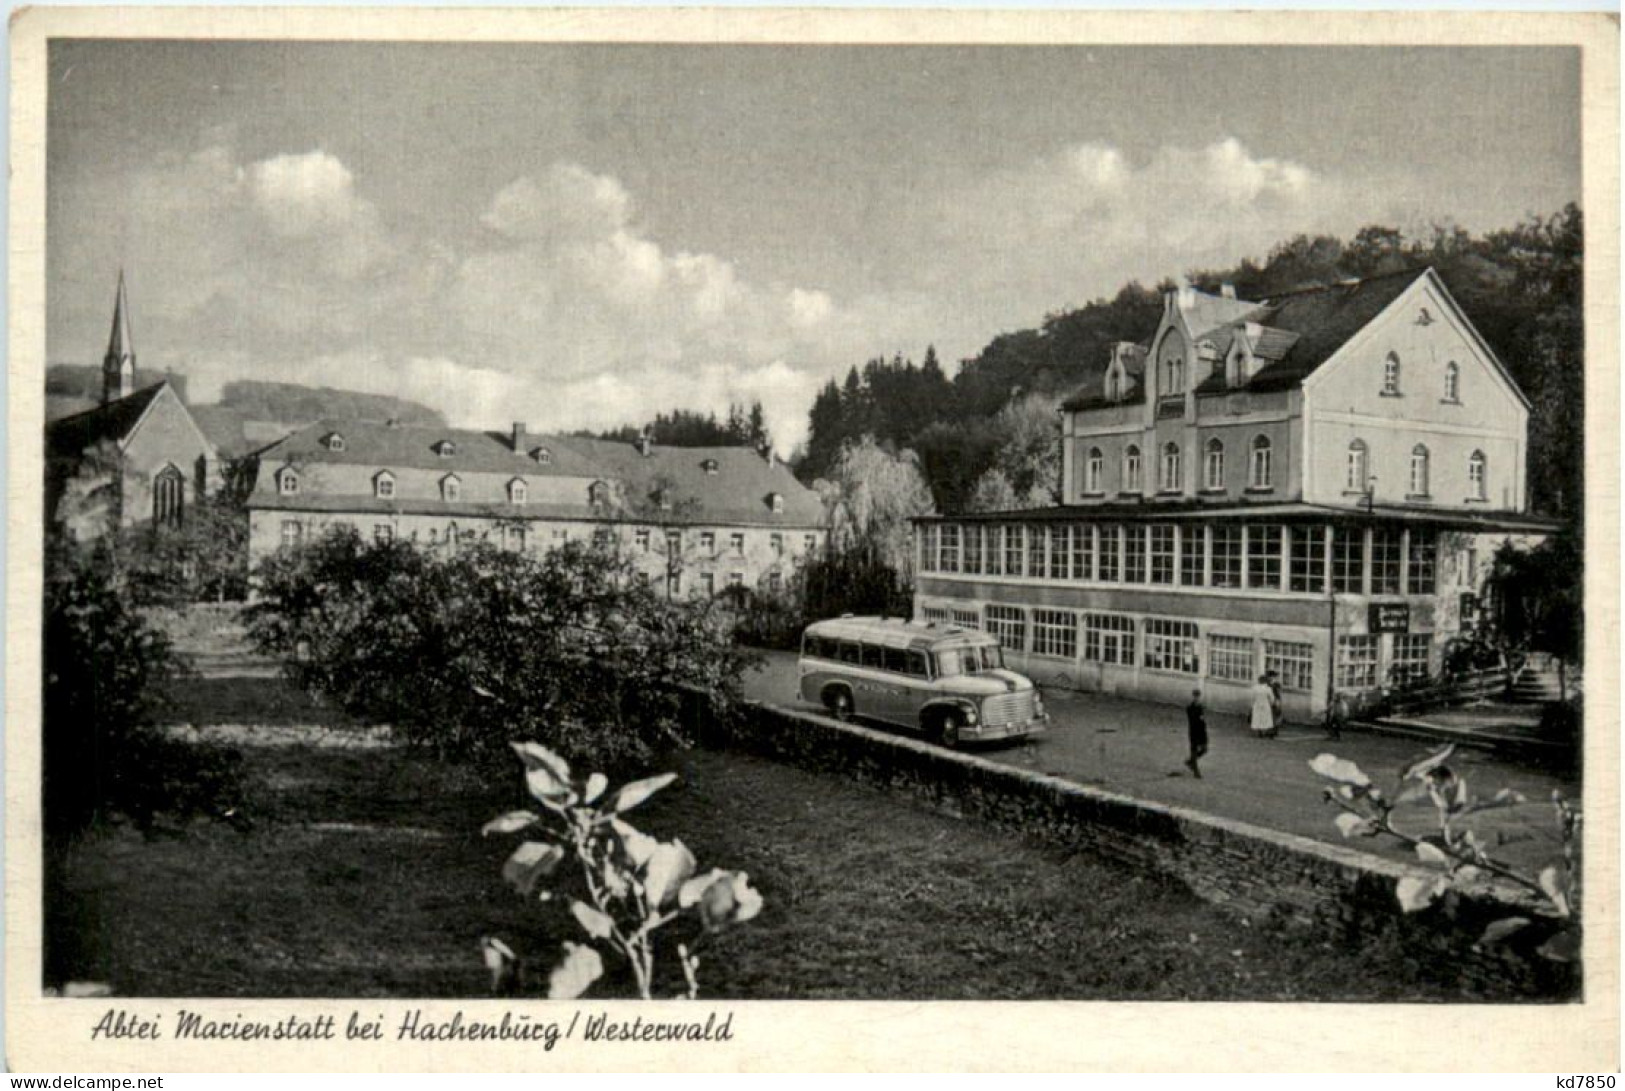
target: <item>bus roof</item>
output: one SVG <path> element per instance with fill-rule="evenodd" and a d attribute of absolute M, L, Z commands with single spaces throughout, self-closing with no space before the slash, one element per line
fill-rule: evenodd
<path fill-rule="evenodd" d="M 806 632 L 814 635 L 861 641 L 885 647 L 912 648 L 933 648 L 958 644 L 978 644 L 995 642 L 990 635 L 978 630 L 951 624 L 916 622 L 898 618 L 885 618 L 877 616 L 829 618 L 807 626 Z"/>

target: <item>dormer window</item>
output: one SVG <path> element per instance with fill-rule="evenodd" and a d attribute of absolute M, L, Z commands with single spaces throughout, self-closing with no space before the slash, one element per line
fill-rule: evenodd
<path fill-rule="evenodd" d="M 447 474 L 440 482 L 442 499 L 451 502 L 459 501 L 461 497 L 461 481 L 455 474 Z"/>
<path fill-rule="evenodd" d="M 374 476 L 374 487 L 375 497 L 383 499 L 391 499 L 395 497 L 396 480 L 392 473 L 384 469 Z"/>
<path fill-rule="evenodd" d="M 716 475 L 719 471 L 719 464 L 717 460 L 713 458 L 706 458 L 701 464 L 704 472 L 708 475 Z"/>
<path fill-rule="evenodd" d="M 345 439 L 339 432 L 331 432 L 322 441 L 324 446 L 330 451 L 335 452 L 343 452 L 346 448 Z"/>
<path fill-rule="evenodd" d="M 543 465 L 549 465 L 552 461 L 552 456 L 550 450 L 544 446 L 538 446 L 531 451 L 531 457 L 537 463 Z"/>
<path fill-rule="evenodd" d="M 509 502 L 516 505 L 521 505 L 527 503 L 528 491 L 527 483 L 522 478 L 515 478 L 508 483 L 508 494 Z"/>
<path fill-rule="evenodd" d="M 769 505 L 773 513 L 781 515 L 784 511 L 784 495 L 777 493 L 770 493 L 768 499 Z"/>
<path fill-rule="evenodd" d="M 434 447 L 435 453 L 442 458 L 451 457 L 456 454 L 456 444 L 452 440 L 446 439 L 438 442 Z"/>
<path fill-rule="evenodd" d="M 298 473 L 290 468 L 284 468 L 278 472 L 277 479 L 278 491 L 280 495 L 287 496 L 298 495 L 300 483 Z"/>
<path fill-rule="evenodd" d="M 651 495 L 658 509 L 662 511 L 667 511 L 671 510 L 672 504 L 670 490 L 664 487 L 656 489 Z M 596 484 L 593 488 L 599 488 Z"/>
<path fill-rule="evenodd" d="M 589 486 L 588 495 L 589 505 L 596 507 L 607 504 L 609 497 L 608 485 L 601 481 L 596 481 Z M 668 505 L 662 504 L 663 509 Z"/>
<path fill-rule="evenodd" d="M 1105 377 L 1105 398 L 1110 401 L 1119 401 L 1123 396 L 1121 372 L 1114 363 L 1108 370 Z"/>

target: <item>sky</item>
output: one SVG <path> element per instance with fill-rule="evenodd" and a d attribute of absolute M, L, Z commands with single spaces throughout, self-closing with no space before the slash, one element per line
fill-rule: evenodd
<path fill-rule="evenodd" d="M 1420 232 L 1436 221 L 1490 231 L 1580 200 L 1578 51 L 1534 48 L 1066 47 L 844 47 L 54 41 L 50 53 L 47 204 L 48 360 L 97 364 L 106 348 L 116 275 L 125 270 L 140 366 L 186 374 L 193 402 L 209 403 L 230 380 L 260 378 L 398 394 L 440 409 L 454 425 L 499 428 L 521 419 L 537 430 L 613 427 L 677 408 L 724 413 L 729 403 L 761 400 L 781 454 L 805 438 L 810 399 L 825 382 L 877 355 L 920 358 L 931 344 L 950 370 L 997 335 L 1118 290 L 1252 257 L 1301 232 L 1346 235 L 1371 222 Z"/>

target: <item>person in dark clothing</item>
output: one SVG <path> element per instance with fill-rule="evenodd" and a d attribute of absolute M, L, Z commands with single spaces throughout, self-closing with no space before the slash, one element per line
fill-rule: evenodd
<path fill-rule="evenodd" d="M 1192 699 L 1186 707 L 1189 749 L 1189 756 L 1185 763 L 1195 778 L 1202 779 L 1198 760 L 1208 751 L 1208 734 L 1204 707 L 1201 700 L 1201 689 L 1192 690 Z"/>

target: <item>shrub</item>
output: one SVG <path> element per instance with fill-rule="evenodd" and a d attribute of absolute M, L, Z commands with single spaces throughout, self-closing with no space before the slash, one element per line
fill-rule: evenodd
<path fill-rule="evenodd" d="M 249 631 L 259 646 L 285 658 L 294 681 L 329 695 L 354 715 L 392 724 L 405 741 L 449 758 L 488 758 L 503 754 L 511 736 L 542 740 L 570 757 L 610 767 L 646 760 L 660 748 L 692 743 L 694 725 L 683 722 L 684 688 L 699 691 L 724 715 L 739 701 L 741 673 L 752 657 L 733 645 L 724 612 L 709 603 L 669 601 L 638 576 L 628 560 L 576 542 L 538 557 L 471 542 L 448 555 L 407 542 L 367 543 L 352 530 L 340 530 L 267 559 L 258 573 L 261 601 L 249 610 Z"/>

